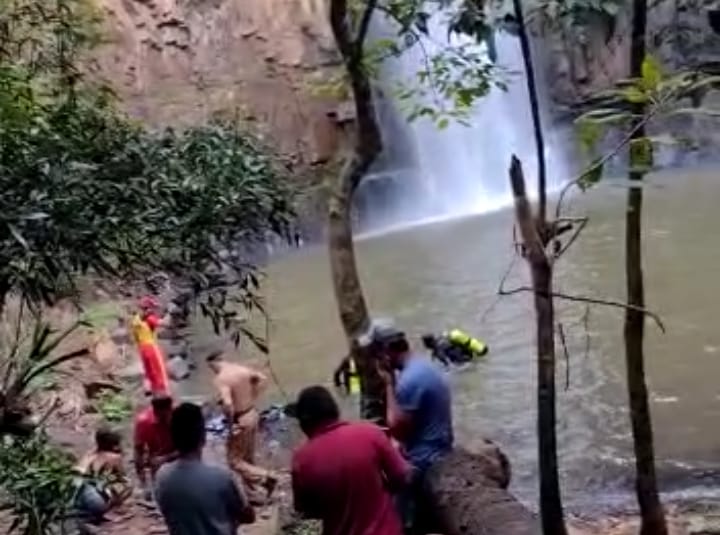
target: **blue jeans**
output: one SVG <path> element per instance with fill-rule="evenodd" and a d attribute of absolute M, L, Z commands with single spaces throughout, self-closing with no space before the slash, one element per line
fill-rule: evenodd
<path fill-rule="evenodd" d="M 74 503 L 77 514 L 80 520 L 90 523 L 98 523 L 102 521 L 105 514 L 109 509 L 109 503 L 105 495 L 92 483 L 88 481 L 83 481 L 78 489 Z"/>

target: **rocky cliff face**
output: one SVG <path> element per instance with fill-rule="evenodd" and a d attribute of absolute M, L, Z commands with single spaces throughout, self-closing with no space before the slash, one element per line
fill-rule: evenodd
<path fill-rule="evenodd" d="M 189 124 L 206 120 L 216 114 L 233 115 L 255 123 L 262 132 L 266 133 L 278 149 L 302 165 L 324 162 L 335 152 L 339 136 L 334 118 L 336 103 L 313 96 L 309 83 L 311 74 L 336 64 L 338 60 L 328 25 L 324 0 L 96 0 L 104 10 L 108 40 L 97 52 L 95 63 L 97 70 L 112 83 L 131 115 L 157 126 Z"/>
<path fill-rule="evenodd" d="M 596 92 L 611 86 L 617 81 L 628 77 L 630 40 L 631 2 L 620 2 L 619 13 L 613 18 L 599 16 L 589 17 L 586 24 L 581 25 L 561 24 L 548 22 L 536 31 L 539 41 L 537 49 L 544 65 L 550 96 L 558 106 L 570 106 L 589 97 Z M 649 2 L 648 21 L 648 50 L 669 70 L 697 67 L 720 72 L 720 35 L 717 28 L 713 28 L 712 20 L 720 6 L 717 0 L 658 0 Z"/>

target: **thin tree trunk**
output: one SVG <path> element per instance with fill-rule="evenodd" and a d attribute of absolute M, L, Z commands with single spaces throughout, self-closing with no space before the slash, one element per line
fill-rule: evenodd
<path fill-rule="evenodd" d="M 554 316 L 554 308 L 552 296 L 552 266 L 548 258 L 526 195 L 525 181 L 520 160 L 513 156 L 510 168 L 510 180 L 515 202 L 516 219 L 520 230 L 532 279 L 537 328 L 538 418 L 537 422 L 540 483 L 540 503 L 542 527 L 544 535 L 566 535 L 566 531 L 560 491 L 557 456 L 556 429 Z"/>
<path fill-rule="evenodd" d="M 384 387 L 368 352 L 358 350 L 355 340 L 369 325 L 370 319 L 357 268 L 353 239 L 351 213 L 353 196 L 362 179 L 382 149 L 381 136 L 376 118 L 370 81 L 362 66 L 363 44 L 375 3 L 369 1 L 356 38 L 352 38 L 347 7 L 348 0 L 332 0 L 330 4 L 330 21 L 335 39 L 344 61 L 350 80 L 356 108 L 356 138 L 353 151 L 336 180 L 331 184 L 328 211 L 328 244 L 333 284 L 341 322 L 349 345 L 351 356 L 355 360 L 361 380 L 362 396 L 362 417 L 382 422 L 385 414 L 384 399 Z"/>
<path fill-rule="evenodd" d="M 629 187 L 626 210 L 626 267 L 627 301 L 635 309 L 625 309 L 624 334 L 629 401 L 636 469 L 636 491 L 642 519 L 641 535 L 667 535 L 667 530 L 663 509 L 659 498 L 655 470 L 653 436 L 644 365 L 644 338 L 645 316 L 641 311 L 645 305 L 644 287 L 642 265 L 642 214 L 643 192 L 641 187 Z M 630 66 L 632 78 L 642 78 L 642 65 L 646 55 L 645 39 L 647 19 L 647 9 L 646 0 L 634 0 Z M 631 139 L 629 180 L 633 182 L 642 182 L 644 173 L 638 170 L 632 156 L 632 143 L 645 137 L 645 127 L 637 127 L 645 112 L 645 104 L 633 104 L 633 113 L 636 118 L 633 125 L 636 129 Z"/>
<path fill-rule="evenodd" d="M 530 104 L 537 157 L 538 187 L 538 213 L 537 218 L 543 233 L 545 232 L 547 196 L 545 150 L 539 106 L 530 42 L 524 19 L 521 0 L 513 0 L 514 12 L 518 27 L 518 31 L 526 75 L 526 82 Z"/>

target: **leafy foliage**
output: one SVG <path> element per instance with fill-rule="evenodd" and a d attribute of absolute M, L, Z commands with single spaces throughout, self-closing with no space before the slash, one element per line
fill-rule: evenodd
<path fill-rule="evenodd" d="M 233 122 L 219 122 L 185 131 L 148 132 L 125 117 L 115 108 L 110 91 L 86 80 L 76 65 L 80 54 L 95 41 L 95 14 L 86 0 L 58 0 L 49 5 L 39 0 L 4 3 L 0 13 L 0 33 L 4 34 L 0 60 L 0 186 L 4 192 L 0 204 L 0 299 L 14 291 L 34 307 L 74 292 L 76 274 L 91 271 L 101 276 L 136 277 L 164 269 L 187 283 L 206 307 L 212 307 L 207 292 L 220 286 L 235 286 L 242 295 L 236 302 L 257 301 L 256 286 L 247 282 L 258 270 L 247 258 L 252 245 L 264 241 L 269 233 L 285 234 L 292 218 L 292 193 L 270 151 Z"/>
<path fill-rule="evenodd" d="M 591 162 L 577 182 L 583 190 L 601 180 L 605 158 L 601 158 L 598 152 L 598 145 L 614 127 L 632 129 L 635 125 L 648 123 L 655 117 L 660 116 L 696 114 L 706 116 L 720 116 L 720 110 L 678 107 L 678 102 L 697 91 L 720 82 L 720 77 L 707 75 L 696 71 L 667 75 L 657 60 L 651 56 L 647 56 L 643 61 L 640 78 L 621 81 L 616 88 L 605 91 L 598 95 L 598 107 L 586 112 L 576 120 L 577 135 L 583 155 Z M 626 138 L 617 150 L 629 143 L 629 163 L 632 170 L 645 173 L 653 169 L 654 161 L 654 145 L 678 142 L 665 136 L 646 136 L 636 139 Z M 635 114 L 633 105 L 643 104 L 646 110 L 643 115 Z"/>
<path fill-rule="evenodd" d="M 464 121 L 469 116 L 475 102 L 487 94 L 493 86 L 505 87 L 494 63 L 494 31 L 482 0 L 464 0 L 460 2 L 445 0 L 380 0 L 372 7 L 367 0 L 356 0 L 350 4 L 355 34 L 359 34 L 367 10 L 372 9 L 377 17 L 385 17 L 386 35 L 363 42 L 363 68 L 370 77 L 376 77 L 383 62 L 407 54 L 417 54 L 422 58 L 424 66 L 410 79 L 396 79 L 395 94 L 400 100 L 410 120 L 426 117 L 443 129 L 452 121 Z M 439 26 L 447 29 L 447 34 L 439 35 Z M 440 19 L 448 24 L 439 25 L 432 22 Z"/>
<path fill-rule="evenodd" d="M 30 398 L 45 378 L 55 372 L 58 366 L 89 354 L 89 350 L 84 348 L 57 354 L 63 342 L 85 324 L 79 321 L 63 331 L 57 331 L 38 318 L 33 316 L 32 328 L 25 330 L 23 313 L 19 313 L 17 320 L 17 324 L 9 328 L 9 332 L 3 333 L 0 360 L 0 428 L 5 428 L 6 420 L 25 413 Z"/>
<path fill-rule="evenodd" d="M 97 398 L 92 401 L 93 408 L 100 414 L 106 422 L 112 423 L 125 422 L 132 414 L 133 407 L 129 396 L 125 393 L 106 390 L 101 393 Z"/>
<path fill-rule="evenodd" d="M 59 528 L 68 512 L 75 489 L 72 460 L 66 453 L 49 444 L 44 434 L 38 434 L 27 440 L 18 440 L 7 437 L 0 439 L 0 479 L 3 483 L 3 506 L 8 509 L 13 519 L 8 534 L 31 535 L 49 535 L 57 533 Z"/>

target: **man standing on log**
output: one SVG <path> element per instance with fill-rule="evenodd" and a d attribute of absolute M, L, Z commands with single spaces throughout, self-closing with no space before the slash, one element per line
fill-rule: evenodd
<path fill-rule="evenodd" d="M 267 498 L 271 495 L 277 483 L 277 477 L 271 472 L 254 464 L 257 435 L 259 423 L 259 414 L 256 408 L 257 400 L 266 387 L 267 379 L 264 374 L 250 367 L 224 360 L 221 352 L 214 352 L 207 357 L 207 363 L 215 375 L 214 382 L 230 428 L 226 447 L 228 464 L 230 468 L 239 474 L 247 487 L 253 501 L 261 501 L 257 495 L 258 487 L 261 486 L 265 489 Z"/>
<path fill-rule="evenodd" d="M 385 328 L 376 332 L 375 337 L 382 346 L 387 359 L 380 371 L 386 385 L 387 422 L 391 435 L 401 443 L 413 468 L 411 489 L 400 502 L 406 529 L 414 533 L 414 527 L 426 523 L 416 514 L 424 509 L 417 504 L 425 496 L 425 477 L 429 468 L 442 457 L 451 451 L 453 446 L 453 437 L 450 389 L 443 375 L 427 357 L 412 352 L 404 333 L 394 328 Z M 399 371 L 396 379 L 394 370 Z"/>

